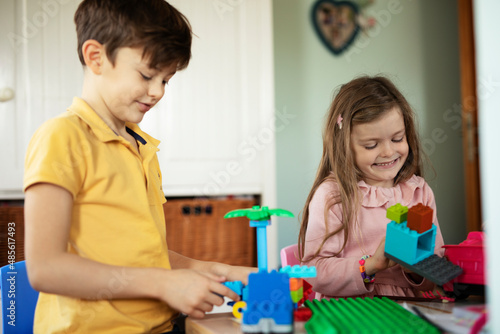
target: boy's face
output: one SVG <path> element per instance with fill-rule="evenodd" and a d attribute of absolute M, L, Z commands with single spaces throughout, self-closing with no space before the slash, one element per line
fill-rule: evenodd
<path fill-rule="evenodd" d="M 351 147 L 353 151 L 356 165 L 362 173 L 363 180 L 370 185 L 385 187 L 392 187 L 394 183 L 394 179 L 408 157 L 409 149 L 406 137 L 404 120 L 401 112 L 399 108 L 393 108 L 378 119 L 372 122 L 352 126 L 351 139 Z"/>
<path fill-rule="evenodd" d="M 99 84 L 99 93 L 105 106 L 105 111 L 109 117 L 115 118 L 115 121 L 139 123 L 147 112 L 164 96 L 165 86 L 175 73 L 176 69 L 176 63 L 165 69 L 154 69 L 150 68 L 147 59 L 142 58 L 142 48 L 131 48 L 125 47 L 117 50 L 114 67 L 107 57 L 104 57 Z"/>

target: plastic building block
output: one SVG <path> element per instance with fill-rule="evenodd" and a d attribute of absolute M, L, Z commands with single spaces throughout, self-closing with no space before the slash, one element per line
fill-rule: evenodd
<path fill-rule="evenodd" d="M 408 228 L 406 222 L 399 224 L 393 221 L 387 225 L 385 248 L 385 253 L 397 258 L 406 263 L 413 265 L 434 254 L 436 231 L 436 226 L 432 224 L 431 228 L 423 233 L 419 233 Z"/>
<path fill-rule="evenodd" d="M 250 209 L 241 209 L 233 210 L 227 213 L 223 218 L 246 217 L 250 220 L 257 221 L 270 220 L 270 216 L 275 216 L 294 217 L 293 213 L 287 210 L 281 209 L 270 209 L 266 206 L 262 207 L 258 206 L 254 206 Z"/>
<path fill-rule="evenodd" d="M 290 290 L 293 291 L 298 290 L 298 289 L 303 287 L 303 279 L 301 278 L 290 278 Z"/>
<path fill-rule="evenodd" d="M 315 293 L 314 293 L 310 284 L 305 281 L 304 280 L 303 293 L 303 298 L 297 303 L 299 307 L 300 306 L 303 305 L 306 300 L 313 300 L 314 298 Z"/>
<path fill-rule="evenodd" d="M 255 206 L 251 209 L 234 210 L 226 214 L 224 218 L 240 217 L 245 216 L 250 219 L 250 226 L 257 229 L 258 266 L 260 270 L 256 273 L 251 273 L 248 278 L 248 285 L 243 287 L 233 284 L 236 282 L 229 282 L 225 284 L 242 296 L 242 303 L 234 303 L 233 310 L 234 316 L 242 317 L 241 328 L 244 333 L 293 333 L 293 313 L 297 302 L 303 300 L 304 282 L 302 277 L 316 277 L 316 268 L 298 265 L 293 267 L 287 266 L 278 272 L 274 270 L 270 272 L 267 271 L 267 242 L 266 229 L 270 222 L 270 215 L 293 217 L 291 212 L 280 209 L 270 209 L 263 207 Z M 307 284 L 307 292 L 311 286 Z M 293 280 L 291 290 L 290 281 Z"/>
<path fill-rule="evenodd" d="M 463 272 L 459 266 L 455 265 L 449 261 L 434 254 L 417 263 L 412 265 L 404 262 L 397 258 L 386 253 L 385 256 L 390 259 L 409 269 L 423 277 L 441 286 L 458 276 Z"/>
<path fill-rule="evenodd" d="M 433 210 L 429 207 L 420 203 L 408 209 L 407 222 L 407 227 L 418 232 L 418 233 L 422 233 L 430 229 L 432 226 Z"/>
<path fill-rule="evenodd" d="M 290 292 L 292 300 L 294 304 L 298 303 L 303 297 L 303 289 L 302 287 L 296 290 L 291 290 Z"/>
<path fill-rule="evenodd" d="M 293 213 L 282 209 L 270 209 L 266 207 L 255 206 L 250 209 L 239 209 L 228 212 L 224 217 L 225 218 L 246 217 L 250 219 L 250 227 L 257 227 L 257 254 L 259 271 L 263 271 L 267 272 L 268 268 L 267 263 L 267 233 L 266 229 L 269 224 L 270 226 L 270 218 L 272 215 L 277 216 L 294 217 Z"/>
<path fill-rule="evenodd" d="M 464 271 L 463 275 L 457 278 L 455 282 L 481 285 L 485 285 L 484 260 L 484 253 L 483 240 L 484 236 L 483 232 L 469 232 L 467 239 L 458 245 L 444 245 L 445 251 L 445 256 L 453 263 L 460 266 Z"/>
<path fill-rule="evenodd" d="M 434 254 L 436 231 L 436 226 L 432 224 L 433 210 L 430 208 L 420 203 L 408 210 L 407 221 L 399 224 L 392 220 L 387 226 L 385 246 L 385 256 L 407 268 L 439 285 L 443 285 L 456 277 L 462 273 L 460 266 L 454 264 L 449 261 Z"/>
<path fill-rule="evenodd" d="M 235 317 L 235 318 L 240 319 L 243 317 L 243 310 L 246 309 L 246 302 L 242 301 L 239 301 L 233 304 L 233 310 L 232 312 Z"/>
<path fill-rule="evenodd" d="M 385 297 L 381 298 L 373 297 L 375 298 L 357 298 L 322 300 L 305 301 L 305 305 L 310 308 L 313 314 L 309 321 L 305 325 L 308 334 L 359 333 L 365 332 L 368 333 L 439 333 L 438 329 L 419 317 L 406 310 L 401 306 Z"/>
<path fill-rule="evenodd" d="M 243 283 L 240 281 L 227 281 L 229 282 L 224 282 L 223 285 L 224 285 L 233 291 L 240 296 L 244 293 L 242 292 L 243 288 Z"/>
<path fill-rule="evenodd" d="M 290 266 L 286 266 L 280 269 L 280 272 L 285 273 L 286 273 L 292 278 L 309 278 L 316 277 L 317 274 L 316 269 L 314 266 L 309 267 L 305 266 L 296 265 L 292 267 Z"/>
<path fill-rule="evenodd" d="M 404 206 L 399 203 L 397 203 L 387 209 L 387 213 L 386 217 L 390 219 L 391 221 L 395 221 L 397 223 L 401 223 L 408 220 L 407 219 L 408 207 Z"/>
<path fill-rule="evenodd" d="M 476 231 L 469 233 L 466 240 L 457 245 L 444 245 L 445 251 L 445 257 L 454 264 L 460 266 L 463 270 L 462 274 L 443 286 L 444 291 L 451 292 L 458 297 L 467 296 L 471 294 L 484 295 L 485 277 L 485 251 L 483 243 L 484 233 Z"/>
<path fill-rule="evenodd" d="M 298 322 L 304 322 L 308 321 L 311 317 L 312 316 L 312 312 L 309 308 L 305 307 L 301 307 L 294 310 L 294 320 Z"/>
<path fill-rule="evenodd" d="M 273 270 L 269 273 L 260 271 L 261 272 L 249 274 L 249 282 L 246 287 L 247 291 L 247 296 L 246 300 L 247 305 L 246 309 L 243 313 L 243 318 L 241 327 L 243 332 L 285 333 L 293 331 L 293 304 L 290 293 L 289 278 L 286 273 L 279 273 Z"/>

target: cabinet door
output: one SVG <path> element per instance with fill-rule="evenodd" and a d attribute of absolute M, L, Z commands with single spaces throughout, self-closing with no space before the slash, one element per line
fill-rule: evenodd
<path fill-rule="evenodd" d="M 172 4 L 186 15 L 191 23 L 194 32 L 191 63 L 187 69 L 176 74 L 167 87 L 165 96 L 159 104 L 147 114 L 141 125 L 143 129 L 162 141 L 159 154 L 166 196 L 207 196 L 223 194 L 263 194 L 273 181 L 273 176 L 267 182 L 267 175 L 274 175 L 274 94 L 273 90 L 271 1 L 228 1 L 172 0 Z M 76 35 L 73 17 L 80 0 L 28 1 L 2 0 L 0 4 L 0 37 L 0 87 L 13 85 L 16 95 L 14 100 L 0 104 L 1 136 L 0 198 L 22 197 L 22 179 L 25 150 L 32 135 L 42 122 L 65 111 L 74 96 L 80 95 L 83 73 L 76 51 Z"/>
<path fill-rule="evenodd" d="M 0 87 L 12 87 L 15 93 L 14 99 L 0 104 L 0 154 L 2 161 L 0 165 L 0 198 L 21 198 L 25 151 L 31 137 L 36 129 L 46 120 L 64 112 L 76 95 L 80 95 L 83 73 L 76 51 L 76 36 L 73 18 L 79 0 L 30 1 L 2 0 L 0 6 Z"/>
<path fill-rule="evenodd" d="M 169 2 L 183 13 L 190 22 L 194 32 L 191 61 L 188 68 L 176 74 L 167 87 L 165 96 L 158 106 L 147 114 L 141 126 L 161 141 L 159 155 L 163 176 L 165 194 L 175 196 L 189 195 L 206 196 L 222 194 L 263 193 L 266 174 L 274 174 L 274 165 L 271 161 L 274 157 L 274 91 L 272 61 L 271 1 L 219 1 L 173 0 Z"/>
<path fill-rule="evenodd" d="M 21 188 L 21 184 L 23 168 L 23 152 L 17 145 L 17 135 L 22 125 L 22 120 L 20 120 L 16 111 L 16 97 L 8 98 L 9 92 L 16 95 L 16 82 L 15 78 L 16 58 L 16 51 L 14 45 L 9 37 L 15 32 L 15 0 L 2 0 L 0 7 L 0 30 L 1 34 L 0 43 L 0 95 L 2 98 L 0 104 L 0 143 L 0 155 L 1 159 L 0 170 L 0 188 L 6 192 L 13 193 Z"/>

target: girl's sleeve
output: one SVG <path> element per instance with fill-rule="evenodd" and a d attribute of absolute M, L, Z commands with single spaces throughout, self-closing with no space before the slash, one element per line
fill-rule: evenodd
<path fill-rule="evenodd" d="M 342 226 L 341 204 L 334 205 L 326 214 L 326 221 L 325 218 L 325 207 L 328 203 L 328 199 L 332 198 L 332 188 L 329 183 L 323 183 L 316 191 L 309 205 L 309 220 L 306 232 L 304 258 L 307 259 L 313 255 L 321 247 L 318 257 L 306 263 L 310 266 L 316 266 L 317 273 L 317 277 L 312 279 L 308 279 L 308 282 L 312 284 L 314 291 L 327 296 L 350 296 L 364 294 L 373 291 L 373 283 L 365 284 L 362 279 L 359 269 L 359 258 L 343 258 L 343 252 L 333 258 L 332 256 L 342 248 L 344 237 L 344 233 L 340 232 L 330 238 L 321 246 L 325 236 Z"/>

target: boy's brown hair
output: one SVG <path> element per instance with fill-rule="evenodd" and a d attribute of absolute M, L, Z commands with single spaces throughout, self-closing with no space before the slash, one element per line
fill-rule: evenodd
<path fill-rule="evenodd" d="M 78 53 L 81 63 L 85 66 L 82 51 L 82 47 L 85 41 L 92 39 L 96 40 L 105 46 L 107 56 L 113 65 L 119 48 L 124 47 L 143 47 L 143 58 L 147 59 L 151 68 L 164 68 L 176 63 L 178 70 L 184 69 L 188 64 L 191 57 L 191 48 L 192 34 L 191 27 L 186 17 L 164 0 L 84 0 L 79 6 L 75 14 L 74 19 L 76 26 L 78 42 Z"/>

